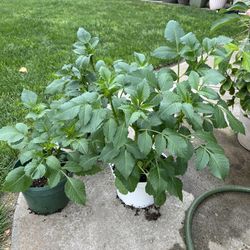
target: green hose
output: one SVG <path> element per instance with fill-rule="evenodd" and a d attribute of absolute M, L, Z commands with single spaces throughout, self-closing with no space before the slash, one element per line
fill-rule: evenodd
<path fill-rule="evenodd" d="M 201 203 L 210 196 L 214 194 L 228 192 L 239 192 L 250 193 L 250 187 L 227 185 L 229 186 L 226 186 L 220 187 L 204 193 L 195 199 L 192 203 L 187 212 L 185 220 L 185 238 L 187 250 L 194 250 L 194 247 L 192 239 L 192 224 L 193 216 L 196 210 Z"/>

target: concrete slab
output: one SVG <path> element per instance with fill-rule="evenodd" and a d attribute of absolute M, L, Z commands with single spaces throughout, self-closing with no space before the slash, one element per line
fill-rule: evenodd
<path fill-rule="evenodd" d="M 113 177 L 108 168 L 106 171 L 95 176 L 85 178 L 85 181 L 88 193 L 88 201 L 86 206 L 80 206 L 73 204 L 69 204 L 62 212 L 47 216 L 39 216 L 34 214 L 30 214 L 24 199 L 20 194 L 17 204 L 14 220 L 12 239 L 12 250 L 38 250 L 42 249 L 51 250 L 81 250 L 97 250 L 101 249 L 118 250 L 151 250 L 155 249 L 160 250 L 173 249 L 177 246 L 184 249 L 184 243 L 179 231 L 182 229 L 185 215 L 185 211 L 190 205 L 194 198 L 191 194 L 184 192 L 184 203 L 173 197 L 169 198 L 164 206 L 160 209 L 161 217 L 156 221 L 147 221 L 142 210 L 135 217 L 136 211 L 125 207 L 116 197 Z"/>

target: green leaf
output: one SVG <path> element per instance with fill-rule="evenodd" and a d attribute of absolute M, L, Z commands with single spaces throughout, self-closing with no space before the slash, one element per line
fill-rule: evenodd
<path fill-rule="evenodd" d="M 243 56 L 242 67 L 249 72 L 250 72 L 250 52 L 248 52 L 244 51 L 243 54 Z"/>
<path fill-rule="evenodd" d="M 127 141 L 128 133 L 128 129 L 123 125 L 122 125 L 117 128 L 117 131 L 114 138 L 113 143 L 115 147 L 119 148 L 123 146 L 124 146 Z"/>
<path fill-rule="evenodd" d="M 180 112 L 182 107 L 182 104 L 178 102 L 171 103 L 167 103 L 163 102 L 160 107 L 160 115 L 161 119 L 166 120 L 164 119 L 168 119 L 170 115 L 176 114 Z"/>
<path fill-rule="evenodd" d="M 81 108 L 79 114 L 79 119 L 81 123 L 82 124 L 84 125 L 82 126 L 86 126 L 90 120 L 92 116 L 92 111 L 93 113 L 92 107 L 88 104 L 86 104 L 82 107 Z"/>
<path fill-rule="evenodd" d="M 145 132 L 144 132 L 140 134 L 139 133 L 138 140 L 138 146 L 140 150 L 143 154 L 148 155 L 152 148 L 152 140 L 148 133 L 147 132 L 146 130 Z"/>
<path fill-rule="evenodd" d="M 193 119 L 194 115 L 194 111 L 193 106 L 189 103 L 183 103 L 182 106 L 182 110 L 185 115 L 185 116 L 191 120 Z"/>
<path fill-rule="evenodd" d="M 70 200 L 76 203 L 81 204 L 85 204 L 86 200 L 86 195 L 84 183 L 81 180 L 72 178 L 67 176 L 67 181 L 65 185 L 65 193 Z"/>
<path fill-rule="evenodd" d="M 105 66 L 101 66 L 100 70 L 99 68 L 99 73 L 100 75 L 104 80 L 109 82 L 111 78 L 112 75 L 110 70 Z"/>
<path fill-rule="evenodd" d="M 117 129 L 117 125 L 116 121 L 112 118 L 110 119 L 104 124 L 103 131 L 105 138 L 107 141 L 108 142 L 112 142 L 116 133 Z"/>
<path fill-rule="evenodd" d="M 178 54 L 175 49 L 167 46 L 162 46 L 158 48 L 153 51 L 152 55 L 157 58 L 162 59 L 164 59 L 169 60 L 174 59 L 178 57 Z"/>
<path fill-rule="evenodd" d="M 78 173 L 82 171 L 83 169 L 83 167 L 79 165 L 79 163 L 74 161 L 68 160 L 70 161 L 67 161 L 65 165 L 62 167 L 63 169 L 68 171 L 69 172 L 74 173 Z"/>
<path fill-rule="evenodd" d="M 214 154 L 210 153 L 209 166 L 211 171 L 214 176 L 218 178 L 223 179 L 228 175 L 229 171 L 229 162 L 225 155 L 223 154 Z"/>
<path fill-rule="evenodd" d="M 46 87 L 45 94 L 49 94 L 54 95 L 54 94 L 62 92 L 65 85 L 68 81 L 69 80 L 63 79 L 57 79 L 53 81 Z"/>
<path fill-rule="evenodd" d="M 128 190 L 126 188 L 120 180 L 120 179 L 116 177 L 115 180 L 115 185 L 117 189 L 118 189 L 120 193 L 124 194 L 128 194 Z"/>
<path fill-rule="evenodd" d="M 115 166 L 117 169 L 126 180 L 132 172 L 135 166 L 135 160 L 131 153 L 130 153 L 126 150 L 122 150 L 118 156 L 114 159 Z"/>
<path fill-rule="evenodd" d="M 28 128 L 26 124 L 22 123 L 17 123 L 15 126 L 18 131 L 25 135 L 28 134 Z"/>
<path fill-rule="evenodd" d="M 177 197 L 182 201 L 183 200 L 183 196 L 182 191 L 183 185 L 181 180 L 175 177 L 170 177 L 172 178 L 168 178 L 167 185 L 167 190 L 171 195 L 175 195 Z"/>
<path fill-rule="evenodd" d="M 38 162 L 34 160 L 32 161 L 26 165 L 24 169 L 26 174 L 26 175 L 30 176 L 33 180 L 35 179 L 39 179 L 43 177 L 45 175 L 46 171 L 46 167 L 42 163 L 38 163 Z"/>
<path fill-rule="evenodd" d="M 49 156 L 46 160 L 46 163 L 51 169 L 58 170 L 61 168 L 61 164 L 60 161 L 54 156 L 53 155 Z"/>
<path fill-rule="evenodd" d="M 88 140 L 84 138 L 79 139 L 75 140 L 72 144 L 73 149 L 78 151 L 84 154 L 88 153 Z"/>
<path fill-rule="evenodd" d="M 80 158 L 80 164 L 79 162 L 80 166 L 82 166 L 84 170 L 85 171 L 90 169 L 95 165 L 96 165 L 98 158 L 99 157 L 95 155 L 85 154 L 87 155 L 82 155 Z"/>
<path fill-rule="evenodd" d="M 239 20 L 240 20 L 240 16 L 236 14 L 228 14 L 226 15 L 222 18 L 214 22 L 211 28 L 212 33 L 213 32 L 225 26 L 225 25 L 234 24 Z"/>
<path fill-rule="evenodd" d="M 110 144 L 106 144 L 101 153 L 100 158 L 102 160 L 106 163 L 108 163 L 112 162 L 112 161 L 119 153 L 120 152 L 119 149 L 115 148 Z"/>
<path fill-rule="evenodd" d="M 49 187 L 52 188 L 57 186 L 61 179 L 61 172 L 57 171 L 53 169 L 48 168 L 46 175 L 47 175 L 48 183 Z"/>
<path fill-rule="evenodd" d="M 155 149 L 158 155 L 161 155 L 166 149 L 166 141 L 163 135 L 161 134 L 157 134 L 155 137 Z"/>
<path fill-rule="evenodd" d="M 173 86 L 173 79 L 171 75 L 168 71 L 164 70 L 160 70 L 158 74 L 158 80 L 159 86 L 161 90 L 161 91 L 165 91 L 171 89 Z"/>
<path fill-rule="evenodd" d="M 196 166 L 197 170 L 201 170 L 205 168 L 208 164 L 209 160 L 209 155 L 206 150 L 205 148 L 201 147 L 200 147 L 195 151 L 196 157 Z"/>
<path fill-rule="evenodd" d="M 77 32 L 77 38 L 82 42 L 85 44 L 89 42 L 91 38 L 91 36 L 89 32 L 84 29 L 85 28 L 80 27 Z"/>
<path fill-rule="evenodd" d="M 185 34 L 179 23 L 173 20 L 172 20 L 168 22 L 164 33 L 164 36 L 166 40 L 171 42 L 176 43 L 177 46 L 180 42 L 181 36 L 182 38 Z"/>
<path fill-rule="evenodd" d="M 61 106 L 61 108 L 58 112 L 56 116 L 56 119 L 63 120 L 71 120 L 75 118 L 78 114 L 80 110 L 80 105 L 76 105 L 73 103 L 65 103 L 65 104 Z"/>
<path fill-rule="evenodd" d="M 243 125 L 239 120 L 235 118 L 233 114 L 232 115 L 231 111 L 227 110 L 225 110 L 227 119 L 231 128 L 236 132 L 240 133 L 245 134 L 245 129 Z"/>
<path fill-rule="evenodd" d="M 28 176 L 25 174 L 24 167 L 19 167 L 14 169 L 10 172 L 9 172 L 5 180 L 3 188 L 5 191 L 14 192 L 24 192 L 30 187 L 32 183 L 32 179 Z"/>
<path fill-rule="evenodd" d="M 23 133 L 22 133 L 15 128 L 10 126 L 7 126 L 0 129 L 0 140 L 5 141 L 9 143 L 15 143 L 23 139 L 24 137 Z"/>
<path fill-rule="evenodd" d="M 192 145 L 185 139 L 177 133 L 168 129 L 165 129 L 163 132 L 167 137 L 168 144 L 167 147 L 168 150 L 171 155 L 175 155 L 177 156 L 185 159 L 188 160 L 192 157 L 193 151 Z"/>
<path fill-rule="evenodd" d="M 227 124 L 225 118 L 224 113 L 218 106 L 214 106 L 214 115 L 213 113 L 214 123 L 216 128 L 223 128 L 227 127 Z"/>
<path fill-rule="evenodd" d="M 29 108 L 33 108 L 36 104 L 37 100 L 37 94 L 31 91 L 25 89 L 22 91 L 21 98 L 21 99 L 24 105 Z"/>
<path fill-rule="evenodd" d="M 200 78 L 198 73 L 194 71 L 190 71 L 192 72 L 189 74 L 188 80 L 192 88 L 196 89 L 197 91 L 199 84 Z"/>
<path fill-rule="evenodd" d="M 134 55 L 136 59 L 139 64 L 139 65 L 143 65 L 145 63 L 146 59 L 145 55 L 140 53 L 134 52 Z"/>
<path fill-rule="evenodd" d="M 203 82 L 206 84 L 211 84 L 216 85 L 222 82 L 225 78 L 225 77 L 216 70 L 212 69 L 209 69 L 206 73 L 203 79 Z"/>

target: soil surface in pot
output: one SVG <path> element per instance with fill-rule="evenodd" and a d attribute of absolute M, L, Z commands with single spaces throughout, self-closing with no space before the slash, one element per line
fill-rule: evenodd
<path fill-rule="evenodd" d="M 45 177 L 43 177 L 39 179 L 33 180 L 31 187 L 45 187 L 43 186 L 47 185 L 47 178 Z"/>

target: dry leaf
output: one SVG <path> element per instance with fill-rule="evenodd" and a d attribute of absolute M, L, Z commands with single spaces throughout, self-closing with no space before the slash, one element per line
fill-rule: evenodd
<path fill-rule="evenodd" d="M 20 73 L 27 73 L 28 71 L 26 67 L 21 67 L 19 70 Z"/>
<path fill-rule="evenodd" d="M 5 232 L 6 237 L 7 236 L 10 236 L 11 232 L 10 228 L 9 230 L 8 228 Z"/>

